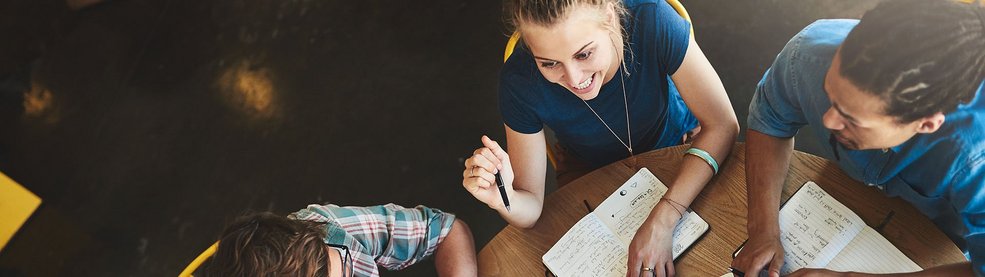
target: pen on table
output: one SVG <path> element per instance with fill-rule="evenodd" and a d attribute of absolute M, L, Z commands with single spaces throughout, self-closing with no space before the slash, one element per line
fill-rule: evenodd
<path fill-rule="evenodd" d="M 733 267 L 728 267 L 728 271 L 735 277 L 745 277 L 745 273 Z M 758 277 L 767 277 L 769 276 L 769 272 L 765 270 L 761 270 L 759 274 L 758 273 Z"/>
<path fill-rule="evenodd" d="M 876 231 L 881 233 L 883 228 L 885 227 L 894 216 L 895 215 L 895 211 L 890 211 L 887 216 L 883 219 L 881 223 L 874 228 Z"/>
<path fill-rule="evenodd" d="M 495 177 L 496 183 L 504 204 L 508 212 L 511 212 L 510 204 L 509 201 L 504 183 L 501 176 L 500 172 L 496 172 Z"/>
<path fill-rule="evenodd" d="M 735 277 L 744 277 L 744 273 L 733 267 L 728 267 L 728 271 Z"/>

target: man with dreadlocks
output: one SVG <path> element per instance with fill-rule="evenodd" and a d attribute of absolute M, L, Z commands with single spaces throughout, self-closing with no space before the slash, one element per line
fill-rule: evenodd
<path fill-rule="evenodd" d="M 985 74 L 985 8 L 980 2 L 964 3 L 947 0 L 899 0 L 882 2 L 859 20 L 820 20 L 808 26 L 787 43 L 759 84 L 749 108 L 747 140 L 748 242 L 733 262 L 733 268 L 748 274 L 764 270 L 777 277 L 784 259 L 778 220 L 781 189 L 794 145 L 793 137 L 801 127 L 808 126 L 820 139 L 830 141 L 820 155 L 834 161 L 853 178 L 877 187 L 888 195 L 906 200 L 928 217 L 965 252 L 968 262 L 929 268 L 913 275 L 956 276 L 981 276 L 985 269 L 985 102 L 982 85 Z M 820 269 L 801 269 L 790 276 L 844 276 L 850 274 Z"/>

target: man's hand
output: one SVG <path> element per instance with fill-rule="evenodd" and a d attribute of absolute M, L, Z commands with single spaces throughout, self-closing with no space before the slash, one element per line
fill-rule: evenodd
<path fill-rule="evenodd" d="M 763 270 L 767 270 L 770 277 L 779 277 L 781 268 L 784 261 L 784 250 L 779 239 L 779 235 L 767 234 L 760 234 L 752 236 L 732 262 L 732 267 L 745 273 L 745 275 L 750 277 L 759 276 L 758 273 Z"/>

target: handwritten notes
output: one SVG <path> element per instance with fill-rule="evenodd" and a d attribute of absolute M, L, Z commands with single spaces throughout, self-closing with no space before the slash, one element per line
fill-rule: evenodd
<path fill-rule="evenodd" d="M 672 253 L 674 260 L 678 257 L 695 241 L 709 229 L 709 225 L 696 212 L 688 211 L 675 227 L 673 242 Z"/>
<path fill-rule="evenodd" d="M 609 229 L 613 230 L 618 238 L 628 246 L 637 230 L 645 220 L 655 205 L 668 189 L 664 184 L 647 170 L 645 174 L 640 174 L 646 169 L 641 169 L 638 173 L 608 197 L 596 208 L 595 212 Z"/>
<path fill-rule="evenodd" d="M 543 257 L 544 263 L 551 271 L 559 276 L 625 276 L 627 270 L 626 265 L 628 258 L 628 247 L 637 230 L 660 199 L 667 192 L 667 187 L 644 167 L 601 203 L 594 212 L 584 217 L 569 230 Z M 673 240 L 673 254 L 675 259 L 704 233 L 708 230 L 708 223 L 695 213 L 688 211 L 675 228 Z"/>
<path fill-rule="evenodd" d="M 785 263 L 781 269 L 781 275 L 789 274 L 801 268 L 830 268 L 834 269 L 876 273 L 909 272 L 921 269 L 877 232 L 865 224 L 860 217 L 828 194 L 815 183 L 807 182 L 797 193 L 792 196 L 780 211 L 779 220 L 781 234 L 780 239 L 785 251 L 784 256 Z"/>
<path fill-rule="evenodd" d="M 798 193 L 791 197 L 780 212 L 780 218 L 781 242 L 785 250 L 785 263 L 781 270 L 781 275 L 786 275 L 800 268 L 809 267 L 822 267 L 830 262 L 845 245 L 863 229 L 864 222 L 849 209 L 829 195 L 813 182 L 807 182 Z"/>
<path fill-rule="evenodd" d="M 543 258 L 544 263 L 550 267 L 552 272 L 559 276 L 625 276 L 625 264 L 628 258 L 628 253 L 625 247 L 605 225 L 595 216 L 585 216 L 559 240 Z"/>

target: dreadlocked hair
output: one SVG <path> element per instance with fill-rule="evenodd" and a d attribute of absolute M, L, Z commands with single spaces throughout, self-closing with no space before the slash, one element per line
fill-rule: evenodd
<path fill-rule="evenodd" d="M 883 2 L 864 15 L 860 22 L 845 39 L 840 51 L 841 66 L 840 74 L 862 90 L 880 97 L 886 103 L 885 114 L 896 117 L 899 123 L 907 123 L 939 112 L 948 113 L 955 110 L 959 104 L 971 102 L 985 77 L 985 8 L 979 0 L 974 3 L 962 3 L 951 0 L 893 0 Z"/>
<path fill-rule="evenodd" d="M 268 212 L 264 212 L 241 216 L 228 225 L 221 236 L 217 251 L 206 269 L 205 276 L 316 276 L 323 277 L 329 274 L 328 254 L 323 241 L 326 232 L 323 224 L 299 220 L 294 220 Z"/>

